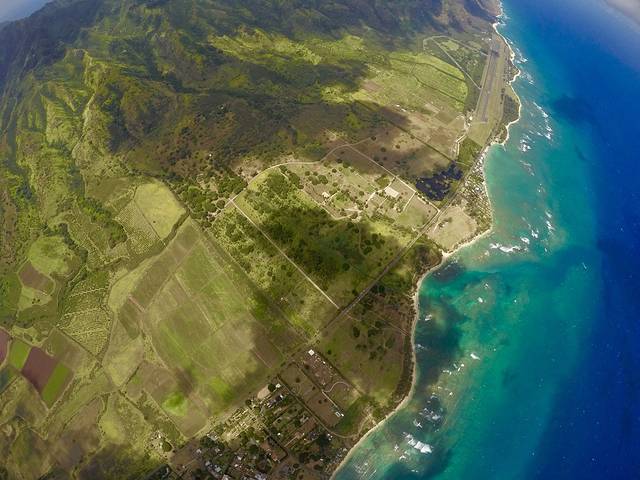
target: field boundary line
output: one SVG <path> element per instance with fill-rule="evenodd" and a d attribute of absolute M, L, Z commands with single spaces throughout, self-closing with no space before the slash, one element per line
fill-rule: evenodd
<path fill-rule="evenodd" d="M 377 166 L 381 168 L 386 172 L 391 175 L 393 179 L 399 181 L 406 187 L 413 192 L 414 196 L 417 192 L 416 189 L 408 184 L 398 175 L 389 170 L 385 167 L 374 160 L 368 155 L 361 151 L 356 148 L 349 146 L 350 149 L 362 156 Z M 438 211 L 440 209 L 428 200 L 426 201 L 419 197 L 418 197 L 422 202 L 433 207 Z"/>
<path fill-rule="evenodd" d="M 400 212 L 401 214 L 404 213 L 410 203 L 416 195 L 416 193 L 417 192 L 413 191 L 412 195 L 409 199 L 405 204 L 401 212 Z M 430 205 L 430 202 L 429 203 Z"/>
<path fill-rule="evenodd" d="M 300 343 L 304 344 L 305 341 L 301 331 L 293 324 L 287 315 L 278 304 L 274 302 L 273 298 L 269 295 L 265 294 L 252 278 L 248 274 L 240 264 L 223 246 L 219 244 L 214 235 L 208 230 L 206 230 L 205 240 L 210 247 L 221 257 L 223 261 L 227 262 L 236 268 L 237 274 L 241 276 L 254 294 L 261 296 L 264 300 L 268 302 L 269 306 L 277 312 L 291 329 L 291 333 L 295 334 Z M 284 357 L 285 353 L 277 344 L 273 343 L 277 351 Z M 252 314 L 254 313 L 248 312 L 259 326 L 264 324 Z M 222 271 L 228 276 L 225 269 Z M 271 330 L 264 328 L 268 332 Z"/>
<path fill-rule="evenodd" d="M 233 206 L 270 242 L 276 249 L 280 253 L 314 286 L 332 305 L 339 309 L 340 308 L 310 277 L 288 256 L 245 212 L 236 204 L 235 200 L 232 201 Z"/>
<path fill-rule="evenodd" d="M 441 46 L 438 41 L 435 40 L 434 37 L 427 37 L 424 41 L 425 43 L 431 40 L 435 43 L 438 48 L 459 68 L 462 73 L 468 77 L 468 78 L 479 91 L 481 88 L 475 81 L 467 71 Z M 424 49 L 424 43 L 423 45 L 423 51 Z"/>
<path fill-rule="evenodd" d="M 54 326 L 53 330 L 57 330 L 60 334 L 68 340 L 76 345 L 82 350 L 95 360 L 96 360 L 99 365 L 102 366 L 102 363 L 98 356 L 93 353 L 86 347 L 76 339 L 62 329 L 59 324 Z M 71 369 L 74 374 L 75 370 Z M 104 345 L 108 348 L 108 344 Z"/>

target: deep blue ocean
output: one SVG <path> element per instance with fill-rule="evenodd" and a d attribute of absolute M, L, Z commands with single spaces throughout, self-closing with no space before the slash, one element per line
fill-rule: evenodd
<path fill-rule="evenodd" d="M 508 144 L 491 148 L 486 159 L 486 180 L 495 215 L 493 232 L 453 256 L 441 268 L 427 277 L 420 286 L 420 318 L 416 328 L 417 382 L 409 402 L 361 443 L 336 478 L 406 479 L 410 478 L 465 479 L 640 479 L 640 27 L 606 6 L 603 0 L 505 0 L 505 22 L 499 28 L 513 46 L 521 73 L 514 86 L 522 101 L 522 120 L 511 128 Z M 446 349 L 455 354 L 456 362 L 441 372 L 437 385 L 431 383 L 433 358 Z"/>

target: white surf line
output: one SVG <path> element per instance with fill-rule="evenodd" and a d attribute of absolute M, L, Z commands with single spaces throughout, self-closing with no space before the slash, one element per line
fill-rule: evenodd
<path fill-rule="evenodd" d="M 285 252 L 281 250 L 279 246 L 246 214 L 235 202 L 233 199 L 232 201 L 233 206 L 269 241 L 276 249 L 279 252 L 307 279 L 332 305 L 339 309 L 340 307 L 317 285 L 295 262 L 287 256 Z"/>

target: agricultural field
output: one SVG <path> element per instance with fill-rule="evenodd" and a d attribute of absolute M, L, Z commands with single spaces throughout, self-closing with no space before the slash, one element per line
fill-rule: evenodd
<path fill-rule="evenodd" d="M 106 306 L 109 283 L 109 278 L 105 271 L 89 272 L 85 271 L 79 275 L 71 288 L 67 289 L 63 302 L 62 314 L 58 320 L 57 327 L 68 336 L 74 340 L 90 353 L 96 356 L 100 354 L 107 344 L 111 330 L 112 320 L 112 315 Z"/>
<path fill-rule="evenodd" d="M 433 12 L 419 2 L 305 2 L 291 6 L 271 1 L 236 0 L 133 2 L 102 0 L 94 2 L 56 2 L 17 25 L 0 27 L 0 39 L 7 48 L 0 61 L 0 360 L 0 478 L 143 479 L 162 464 L 192 468 L 203 479 L 204 457 L 194 457 L 198 449 L 219 447 L 208 434 L 225 424 L 221 437 L 229 441 L 221 457 L 233 475 L 254 478 L 257 470 L 315 479 L 327 478 L 353 441 L 407 393 L 410 375 L 409 334 L 415 311 L 411 296 L 418 276 L 439 261 L 438 249 L 450 249 L 490 222 L 475 161 L 487 139 L 515 114 L 517 104 L 503 84 L 510 71 L 504 44 L 486 39 L 489 24 L 455 2 L 434 2 Z M 288 438 L 281 446 L 262 426 L 271 425 Z M 253 464 L 229 467 L 235 451 Z"/>
<path fill-rule="evenodd" d="M 74 253 L 66 242 L 62 236 L 41 236 L 29 247 L 28 258 L 30 263 L 33 268 L 42 274 L 50 278 L 60 277 L 63 278 L 69 275 L 72 269 L 71 264 L 74 258 Z"/>
<path fill-rule="evenodd" d="M 174 419 L 185 435 L 191 435 L 203 427 L 207 416 L 214 412 L 222 414 L 255 385 L 263 381 L 268 372 L 279 365 L 283 357 L 283 346 L 288 345 L 293 334 L 286 320 L 278 317 L 278 310 L 265 308 L 262 300 L 252 301 L 253 288 L 246 277 L 212 239 L 203 233 L 191 222 L 186 222 L 164 251 L 148 265 L 142 265 L 143 272 L 132 272 L 119 280 L 126 288 L 115 285 L 120 299 L 110 297 L 110 304 L 117 309 L 118 324 L 123 326 L 123 332 L 113 337 L 105 361 L 112 366 L 107 370 L 138 371 L 132 382 L 142 382 L 143 388 L 170 417 Z M 147 354 L 147 343 L 157 356 L 158 366 L 145 365 L 142 371 L 137 366 Z M 150 386 L 144 381 L 147 377 L 159 382 Z M 145 340 L 132 343 L 142 335 Z M 122 362 L 135 362 L 126 367 Z M 117 383 L 128 379 L 119 377 Z M 143 374 L 153 370 L 153 375 Z"/>
<path fill-rule="evenodd" d="M 0 367 L 4 362 L 7 357 L 9 351 L 9 347 L 10 335 L 4 330 L 0 328 Z"/>
<path fill-rule="evenodd" d="M 387 170 L 414 183 L 420 178 L 427 176 L 440 169 L 446 168 L 450 163 L 450 159 L 413 135 L 402 131 L 395 127 L 389 125 L 379 130 L 373 135 L 354 147 L 365 156 L 377 163 Z"/>
<path fill-rule="evenodd" d="M 34 388 L 48 407 L 52 406 L 61 395 L 71 379 L 72 371 L 64 364 L 50 355 L 39 347 L 32 346 L 17 338 L 11 338 L 4 331 L 0 340 L 3 344 L 0 349 L 4 350 L 8 365 L 13 371 L 21 374 Z M 8 346 L 8 355 L 5 353 Z"/>
<path fill-rule="evenodd" d="M 46 305 L 54 299 L 56 286 L 58 286 L 66 280 L 72 271 L 78 260 L 75 254 L 62 236 L 41 236 L 29 247 L 26 260 L 19 269 L 18 276 L 21 287 L 18 307 L 19 311 L 27 310 L 32 307 Z"/>
<path fill-rule="evenodd" d="M 463 73 L 455 67 L 433 56 L 422 53 L 415 54 L 409 53 L 394 53 L 389 56 L 385 65 L 377 64 L 369 65 L 370 73 L 364 83 L 364 91 L 358 92 L 356 98 L 363 100 L 368 100 L 381 105 L 398 105 L 408 110 L 430 113 L 429 108 L 425 106 L 425 99 L 437 107 L 462 113 L 468 92 Z"/>
<path fill-rule="evenodd" d="M 271 170 L 252 183 L 247 190 L 234 201 L 237 207 L 255 223 L 259 225 L 260 231 L 324 292 L 338 305 L 344 305 L 354 297 L 360 289 L 373 280 L 376 274 L 401 248 L 403 240 L 410 236 L 406 233 L 398 238 L 392 222 L 385 217 L 358 222 L 350 218 L 334 220 L 327 211 L 316 203 L 296 186 L 291 179 L 281 172 Z"/>
<path fill-rule="evenodd" d="M 438 36 L 425 39 L 425 50 L 437 57 L 445 56 L 444 61 L 455 62 L 469 78 L 479 85 L 481 83 L 484 67 L 484 61 L 487 54 L 488 46 L 484 43 L 473 42 L 467 43 L 463 42 L 451 37 Z"/>
<path fill-rule="evenodd" d="M 236 208 L 229 207 L 217 218 L 210 230 L 212 236 L 246 274 L 258 290 L 262 291 L 264 296 L 255 296 L 256 305 L 254 315 L 266 322 L 273 322 L 273 316 L 270 312 L 269 303 L 282 312 L 289 324 L 298 333 L 292 340 L 297 343 L 303 338 L 312 335 L 336 314 L 337 307 L 322 291 L 307 280 L 299 269 L 261 233 L 259 229 Z M 278 325 L 277 329 L 286 328 Z"/>
<path fill-rule="evenodd" d="M 133 200 L 146 221 L 152 228 L 160 240 L 166 239 L 171 232 L 174 226 L 185 213 L 184 209 L 171 192 L 165 185 L 159 182 L 142 184 L 136 188 Z"/>

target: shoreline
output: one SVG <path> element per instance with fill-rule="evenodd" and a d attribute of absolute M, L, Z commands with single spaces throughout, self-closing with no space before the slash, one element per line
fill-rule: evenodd
<path fill-rule="evenodd" d="M 518 103 L 518 118 L 505 125 L 507 134 L 504 139 L 499 140 L 495 137 L 484 147 L 477 159 L 482 162 L 482 173 L 484 180 L 484 192 L 490 207 L 491 217 L 491 226 L 484 231 L 475 235 L 468 240 L 458 245 L 449 252 L 442 250 L 440 263 L 426 270 L 418 279 L 415 286 L 413 296 L 415 313 L 411 327 L 411 354 L 412 362 L 411 385 L 401 402 L 389 412 L 374 426 L 365 433 L 350 449 L 330 476 L 330 480 L 334 480 L 338 474 L 352 457 L 357 449 L 367 438 L 378 430 L 410 401 L 417 385 L 417 351 L 415 347 L 416 331 L 420 316 L 420 302 L 419 302 L 421 286 L 426 277 L 444 266 L 449 259 L 463 249 L 472 245 L 484 237 L 492 233 L 494 227 L 493 220 L 493 206 L 486 182 L 485 161 L 490 149 L 497 145 L 504 147 L 510 137 L 510 128 L 522 119 L 522 103 L 518 94 L 513 90 Z M 511 45 L 498 29 L 502 22 L 496 22 L 492 24 L 494 30 L 503 40 L 509 49 L 511 62 L 515 61 L 516 55 Z M 511 87 L 521 75 L 521 70 L 517 67 L 517 72 L 506 84 Z M 500 19 L 504 18 L 504 12 L 501 2 L 499 6 L 500 14 L 496 17 Z"/>
<path fill-rule="evenodd" d="M 521 69 L 515 66 L 516 55 L 510 43 L 505 36 L 501 34 L 498 28 L 500 25 L 504 25 L 504 21 L 499 21 L 492 24 L 494 30 L 503 40 L 509 49 L 511 63 L 517 70 L 514 76 L 507 83 L 512 90 L 518 103 L 518 115 L 516 119 L 505 125 L 506 135 L 504 139 L 498 142 L 494 140 L 490 142 L 483 152 L 484 155 L 492 145 L 498 144 L 504 146 L 510 138 L 510 127 L 519 122 L 522 116 L 522 102 L 520 97 L 512 87 L 512 86 L 522 74 Z M 505 19 L 505 16 L 502 4 L 500 4 L 500 13 L 497 18 L 501 20 Z"/>

